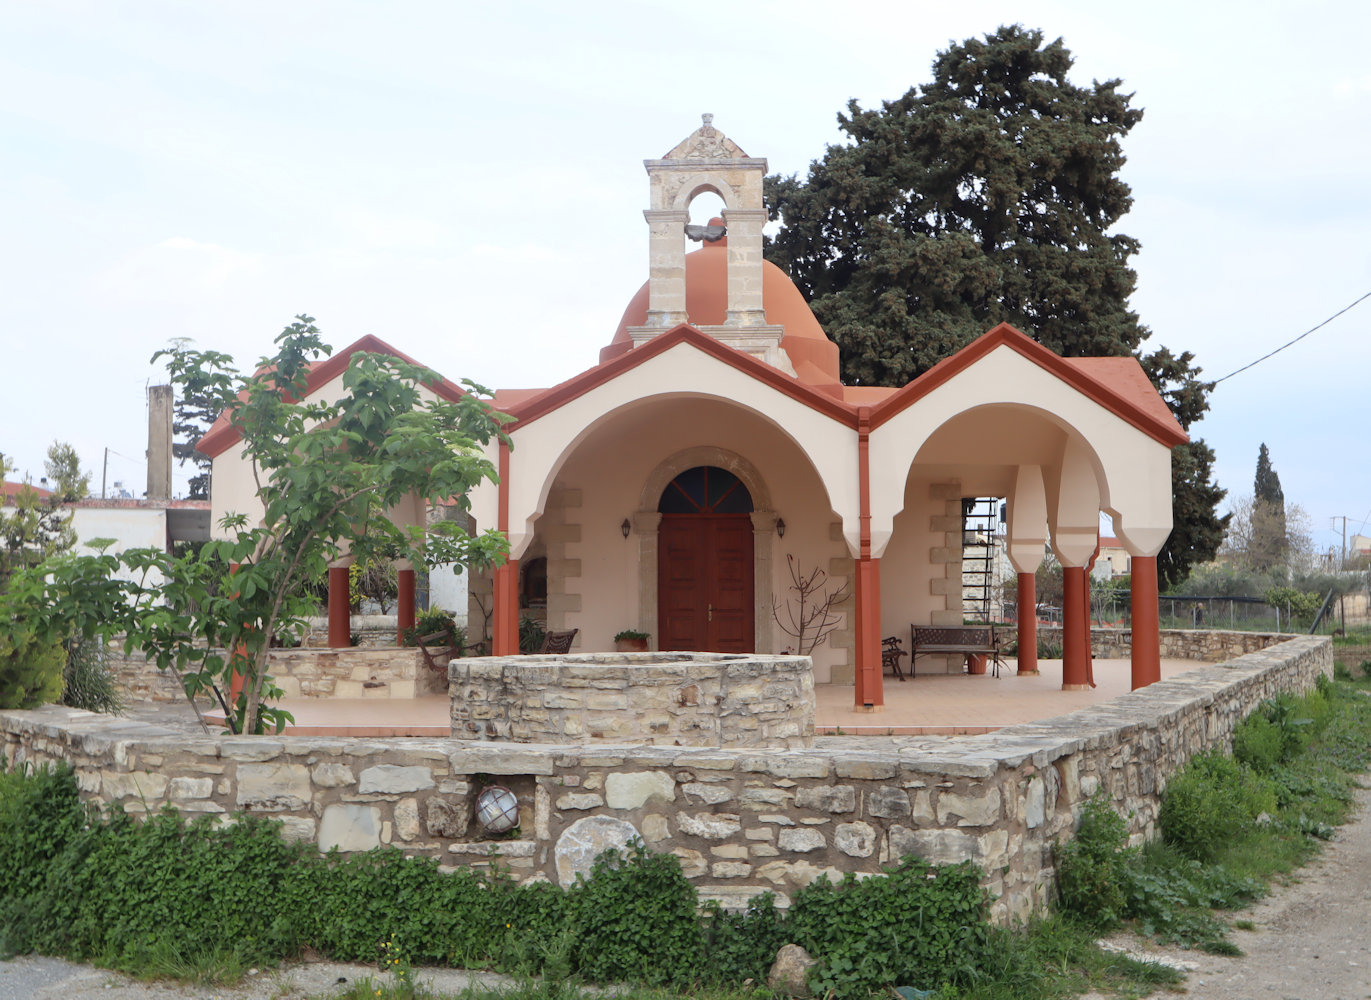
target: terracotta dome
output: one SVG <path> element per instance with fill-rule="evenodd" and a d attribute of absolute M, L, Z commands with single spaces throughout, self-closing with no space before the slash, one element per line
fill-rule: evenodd
<path fill-rule="evenodd" d="M 781 346 L 788 356 L 799 380 L 816 387 L 839 387 L 839 349 L 825 334 L 797 287 L 780 268 L 768 261 L 763 261 L 763 303 L 767 323 L 785 327 Z M 727 296 L 727 237 L 685 255 L 686 303 L 688 322 L 696 327 L 722 325 L 726 319 Z M 631 350 L 632 344 L 628 328 L 646 324 L 650 286 L 645 282 L 628 304 L 611 344 L 601 350 L 600 359 L 602 363 Z"/>

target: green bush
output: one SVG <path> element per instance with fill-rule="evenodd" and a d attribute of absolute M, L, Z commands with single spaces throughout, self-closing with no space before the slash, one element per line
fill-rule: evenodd
<path fill-rule="evenodd" d="M 443 608 L 430 608 L 418 614 L 414 625 L 404 630 L 400 637 L 402 645 L 410 647 L 418 646 L 420 638 L 441 633 L 445 643 L 456 646 L 464 652 L 467 642 L 467 634 L 465 628 L 457 626 L 454 616 Z"/>
<path fill-rule="evenodd" d="M 1195 757 L 1169 783 L 1163 795 L 1159 820 L 1164 840 L 1186 856 L 1201 861 L 1212 860 L 1223 846 L 1253 824 L 1260 814 L 1276 812 L 1277 802 L 1274 783 L 1244 767 L 1233 758 L 1215 750 Z"/>
<path fill-rule="evenodd" d="M 986 897 L 980 886 L 981 871 L 969 862 L 938 868 L 910 854 L 883 878 L 859 879 L 850 872 L 836 885 L 822 877 L 796 893 L 788 915 L 789 940 L 802 946 L 818 960 L 808 979 L 816 994 L 838 997 L 865 997 L 893 984 L 928 990 L 964 978 L 971 970 L 984 940 Z"/>
<path fill-rule="evenodd" d="M 1269 774 L 1288 757 L 1289 735 L 1282 727 L 1272 722 L 1262 712 L 1257 712 L 1241 723 L 1234 732 L 1234 756 L 1239 762 L 1256 771 Z"/>
<path fill-rule="evenodd" d="M 571 891 L 570 911 L 575 939 L 575 965 L 583 974 L 594 982 L 634 981 L 657 985 L 684 986 L 700 979 L 705 942 L 697 913 L 697 890 L 685 877 L 674 854 L 651 854 L 640 841 L 623 853 L 612 849 L 598 857 L 588 878 L 579 878 Z"/>
<path fill-rule="evenodd" d="M 1319 593 L 1301 591 L 1289 586 L 1274 586 L 1265 593 L 1264 598 L 1267 604 L 1279 609 L 1283 618 L 1288 615 L 1297 623 L 1303 626 L 1310 625 L 1320 609 L 1322 598 Z"/>
<path fill-rule="evenodd" d="M 55 862 L 88 824 L 89 812 L 80 799 L 71 769 L 64 764 L 52 769 L 45 765 L 35 770 L 25 766 L 6 771 L 4 758 L 0 756 L 0 956 L 6 957 L 32 950 L 32 935 L 37 921 L 45 917 L 42 889 Z"/>
<path fill-rule="evenodd" d="M 32 709 L 44 704 L 55 703 L 61 697 L 67 654 L 62 642 L 43 642 L 21 627 L 0 633 L 0 709 Z"/>
<path fill-rule="evenodd" d="M 1288 763 L 1302 752 L 1312 738 L 1322 733 L 1328 722 L 1332 708 L 1326 689 L 1327 682 L 1320 676 L 1321 685 L 1301 698 L 1285 694 L 1263 702 L 1256 712 L 1239 724 L 1234 735 L 1234 757 L 1241 763 L 1262 774 L 1269 774 L 1281 765 Z"/>
<path fill-rule="evenodd" d="M 764 981 L 780 947 L 787 943 L 787 928 L 784 913 L 776 909 L 774 894 L 766 892 L 752 899 L 744 913 L 728 913 L 712 900 L 706 904 L 705 941 L 709 959 L 707 969 L 710 981 L 722 984 L 741 983 L 748 979 L 758 982 Z"/>
<path fill-rule="evenodd" d="M 1125 822 L 1100 794 L 1090 800 L 1083 810 L 1073 839 L 1058 847 L 1056 855 L 1058 901 L 1062 910 L 1075 916 L 1099 930 L 1108 930 L 1117 926 L 1124 916 L 1126 906 L 1124 873 L 1132 854 L 1127 849 L 1127 828 Z"/>

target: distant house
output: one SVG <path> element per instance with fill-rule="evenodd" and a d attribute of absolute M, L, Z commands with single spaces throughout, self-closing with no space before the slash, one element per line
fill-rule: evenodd
<path fill-rule="evenodd" d="M 166 499 L 94 498 L 63 505 L 72 512 L 72 525 L 78 536 L 77 552 L 86 553 L 95 551 L 88 543 L 99 538 L 115 539 L 112 551 L 152 547 L 170 551 L 174 542 L 209 540 L 209 502 L 200 500 Z"/>
<path fill-rule="evenodd" d="M 1126 547 L 1118 539 L 1103 535 L 1099 539 L 1099 550 L 1092 572 L 1093 578 L 1108 579 L 1129 574 L 1131 570 L 1131 557 Z"/>
<path fill-rule="evenodd" d="M 15 503 L 19 494 L 26 489 L 32 490 L 40 499 L 49 497 L 53 494 L 49 490 L 26 483 L 3 480 L 0 484 L 0 504 L 10 505 Z"/>

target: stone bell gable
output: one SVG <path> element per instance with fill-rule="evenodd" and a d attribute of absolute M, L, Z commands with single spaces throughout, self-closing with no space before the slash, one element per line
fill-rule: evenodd
<path fill-rule="evenodd" d="M 780 325 L 768 324 L 763 301 L 763 262 L 762 231 L 767 219 L 763 201 L 763 182 L 767 168 L 767 159 L 751 157 L 712 124 L 712 115 L 704 114 L 703 125 L 660 159 L 643 161 L 650 181 L 650 207 L 643 213 L 650 228 L 649 265 L 649 303 L 645 325 L 629 329 L 635 347 L 668 329 L 689 321 L 686 308 L 686 274 L 684 234 L 692 201 L 701 193 L 712 192 L 724 201 L 723 222 L 727 232 L 717 238 L 727 240 L 727 307 L 723 324 L 698 328 L 727 344 L 779 367 L 790 368 L 779 347 L 785 330 Z"/>

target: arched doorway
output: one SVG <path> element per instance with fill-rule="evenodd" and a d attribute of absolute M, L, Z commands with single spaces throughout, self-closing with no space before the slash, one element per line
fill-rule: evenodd
<path fill-rule="evenodd" d="M 676 475 L 662 492 L 659 500 L 658 621 L 660 649 L 726 652 L 749 652 L 755 649 L 754 618 L 754 581 L 753 500 L 747 488 L 735 474 L 714 466 L 694 466 Z"/>

